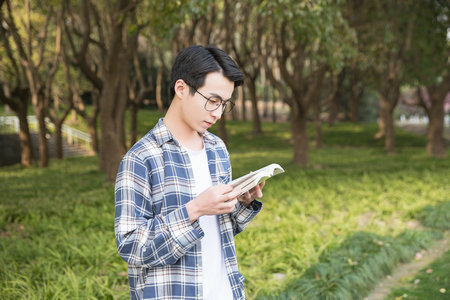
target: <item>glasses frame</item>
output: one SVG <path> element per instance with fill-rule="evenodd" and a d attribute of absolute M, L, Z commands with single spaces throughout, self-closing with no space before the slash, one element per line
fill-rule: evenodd
<path fill-rule="evenodd" d="M 211 112 L 217 110 L 221 105 L 222 107 L 222 113 L 230 113 L 233 109 L 235 105 L 235 104 L 231 99 L 231 98 L 227 100 L 223 100 L 220 96 L 214 96 L 208 97 L 199 92 L 198 90 L 194 88 L 187 84 L 185 84 L 191 88 L 205 99 L 206 101 L 204 106 L 205 110 Z M 207 103 L 211 101 L 210 99 L 214 97 L 216 98 L 216 97 L 220 99 L 220 103 L 216 108 L 211 110 L 209 109 L 207 109 Z M 225 111 L 226 106 L 229 102 L 231 104 L 231 108 L 227 111 Z"/>

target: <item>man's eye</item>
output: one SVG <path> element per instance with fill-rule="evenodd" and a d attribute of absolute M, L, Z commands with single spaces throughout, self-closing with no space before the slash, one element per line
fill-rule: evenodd
<path fill-rule="evenodd" d="M 220 105 L 221 101 L 221 100 L 217 98 L 212 97 L 208 99 L 210 100 L 209 101 L 211 104 Z"/>

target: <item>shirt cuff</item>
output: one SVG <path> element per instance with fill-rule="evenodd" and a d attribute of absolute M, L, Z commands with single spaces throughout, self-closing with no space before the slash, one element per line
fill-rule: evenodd
<path fill-rule="evenodd" d="M 199 240 L 204 236 L 204 234 L 198 223 L 191 224 L 190 221 L 186 206 L 183 206 L 176 210 L 166 216 L 167 223 L 170 229 L 170 231 L 174 239 L 181 247 L 185 249 L 189 249 Z"/>
<path fill-rule="evenodd" d="M 249 209 L 253 209 L 251 210 L 257 211 L 261 210 L 262 206 L 262 203 L 256 199 L 252 201 L 247 207 Z"/>

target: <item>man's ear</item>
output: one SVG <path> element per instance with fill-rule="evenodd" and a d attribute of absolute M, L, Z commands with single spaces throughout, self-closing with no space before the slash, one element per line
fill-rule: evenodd
<path fill-rule="evenodd" d="M 174 88 L 175 94 L 178 98 L 183 99 L 188 96 L 190 91 L 189 87 L 185 82 L 184 80 L 180 79 L 178 79 L 175 84 Z"/>

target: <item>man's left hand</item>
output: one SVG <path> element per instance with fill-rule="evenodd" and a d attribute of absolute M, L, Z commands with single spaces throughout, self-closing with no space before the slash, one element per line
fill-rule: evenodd
<path fill-rule="evenodd" d="M 263 182 L 251 189 L 251 190 L 246 192 L 237 198 L 239 202 L 240 202 L 246 207 L 254 200 L 263 196 L 262 190 L 265 184 L 265 181 L 263 181 Z"/>

